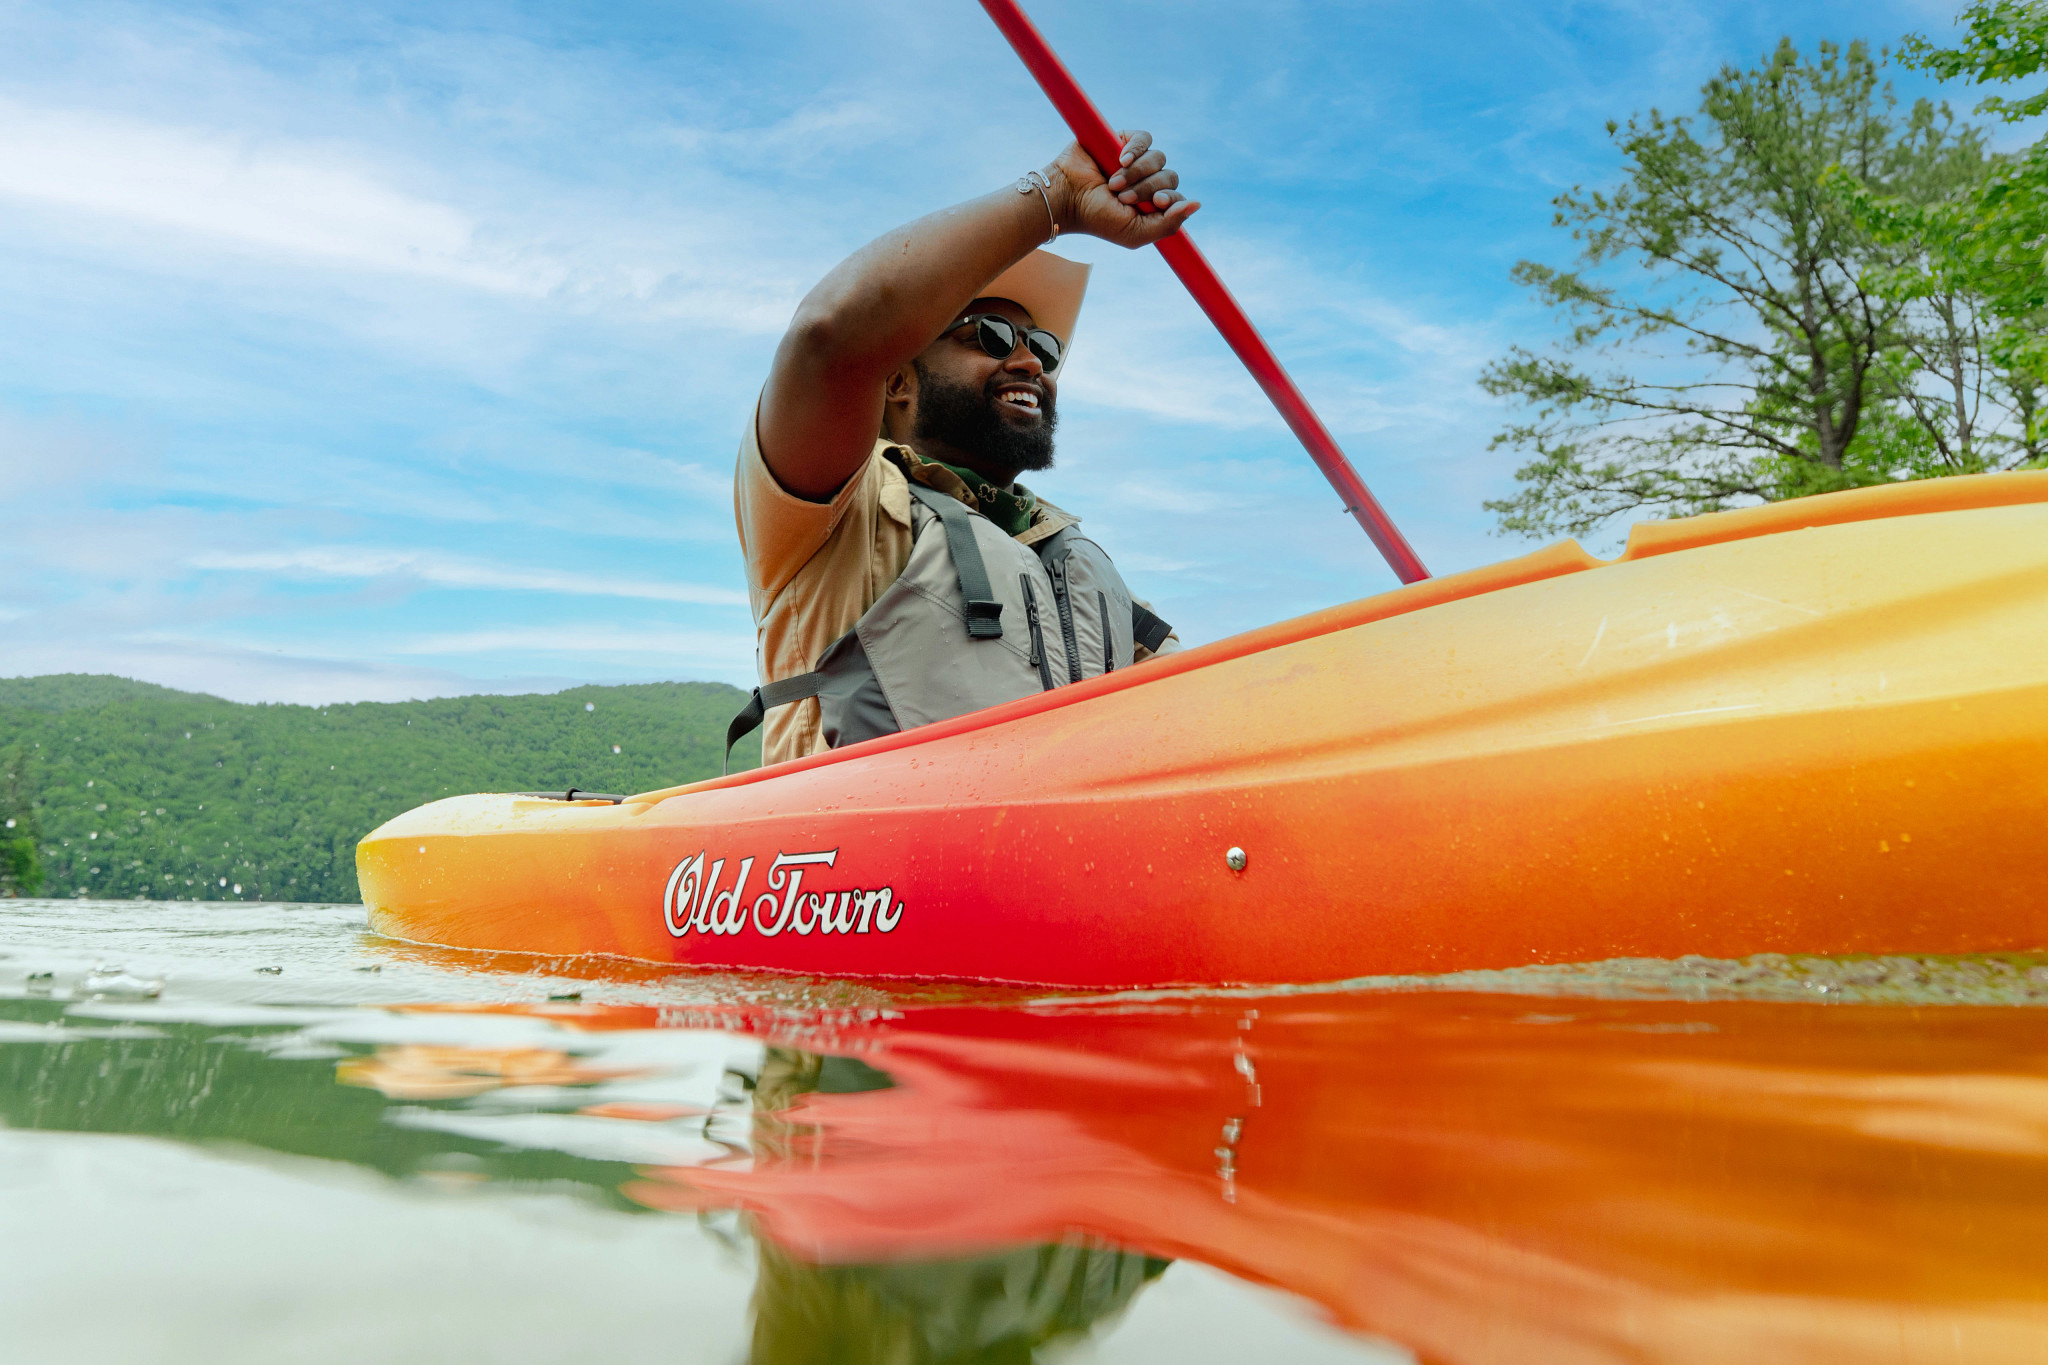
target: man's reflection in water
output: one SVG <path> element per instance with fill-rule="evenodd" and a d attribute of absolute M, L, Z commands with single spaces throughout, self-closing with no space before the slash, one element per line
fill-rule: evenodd
<path fill-rule="evenodd" d="M 818 1265 L 797 1259 L 757 1236 L 759 1251 L 751 1361 L 756 1365 L 944 1365 L 1031 1361 L 1041 1345 L 1085 1334 L 1122 1310 L 1170 1261 L 1085 1243 L 1046 1245 L 969 1258 L 874 1265 Z M 816 1158 L 819 1131 L 786 1115 L 808 1093 L 850 1093 L 891 1087 L 888 1076 L 856 1060 L 770 1047 L 753 1085 L 755 1158 L 760 1163 L 806 1163 Z"/>

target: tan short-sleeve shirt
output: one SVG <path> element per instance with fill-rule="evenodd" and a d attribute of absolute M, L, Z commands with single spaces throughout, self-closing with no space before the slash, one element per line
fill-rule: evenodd
<path fill-rule="evenodd" d="M 755 420 L 750 420 L 739 450 L 735 479 L 735 512 L 757 632 L 757 674 L 764 682 L 809 671 L 830 645 L 848 631 L 908 564 L 913 537 L 907 477 L 882 455 L 889 443 L 878 440 L 870 457 L 829 502 L 814 502 L 785 491 L 768 469 L 760 451 Z M 763 762 L 774 763 L 824 750 L 820 707 L 814 698 L 770 710 L 764 726 Z"/>

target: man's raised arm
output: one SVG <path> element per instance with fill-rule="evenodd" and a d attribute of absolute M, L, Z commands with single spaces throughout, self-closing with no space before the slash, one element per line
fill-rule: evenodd
<path fill-rule="evenodd" d="M 1090 234 L 1136 249 L 1173 233 L 1200 205 L 1177 193 L 1178 178 L 1144 131 L 1124 136 L 1123 167 L 1106 180 L 1085 151 L 1072 144 L 1044 171 L 1051 188 L 1022 195 L 1010 186 L 925 217 L 876 239 L 836 267 L 802 301 L 778 349 L 762 398 L 757 426 L 762 455 L 782 487 L 803 498 L 829 500 L 869 455 L 881 425 L 884 381 L 929 345 L 986 284 L 1055 234 Z M 1147 199 L 1162 212 L 1142 214 L 1136 206 Z"/>

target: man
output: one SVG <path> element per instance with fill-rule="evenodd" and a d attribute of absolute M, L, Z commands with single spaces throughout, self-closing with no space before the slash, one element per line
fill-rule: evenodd
<path fill-rule="evenodd" d="M 729 732 L 729 742 L 766 720 L 763 761 L 770 764 L 945 718 L 1134 663 L 1175 645 L 1167 627 L 1131 596 L 1105 553 L 1075 530 L 1078 520 L 1035 497 L 1016 476 L 1052 466 L 1058 373 L 1085 288 L 1087 268 L 1036 249 L 1062 233 L 1082 232 L 1137 249 L 1175 232 L 1195 210 L 1146 132 L 1126 135 L 1119 168 L 1107 177 L 1078 145 L 1007 187 L 916 221 L 869 244 L 829 273 L 802 302 L 779 348 L 737 462 L 735 500 L 764 684 Z"/>

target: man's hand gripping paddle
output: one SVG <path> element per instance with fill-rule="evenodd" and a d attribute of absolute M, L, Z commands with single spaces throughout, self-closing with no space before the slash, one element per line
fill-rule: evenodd
<path fill-rule="evenodd" d="M 1184 230 L 1157 242 L 1158 250 L 1268 396 L 1398 577 L 1406 584 L 1430 577 L 1427 570 L 1356 472 L 1333 437 Z M 1119 170 L 1122 146 L 1119 138 L 1014 0 L 979 0 L 1060 113 L 1082 147 L 1108 176 Z"/>

